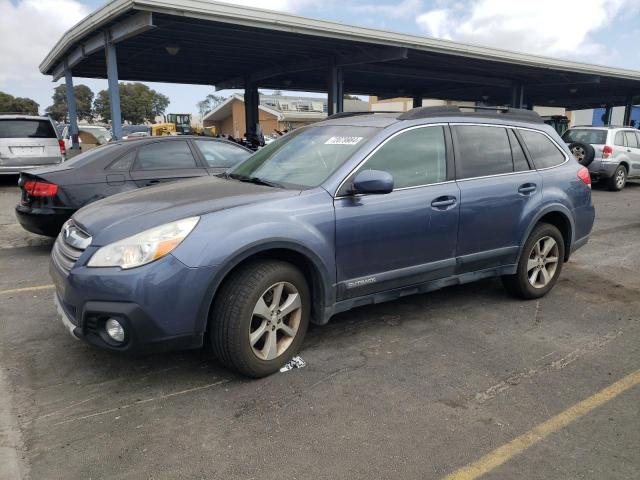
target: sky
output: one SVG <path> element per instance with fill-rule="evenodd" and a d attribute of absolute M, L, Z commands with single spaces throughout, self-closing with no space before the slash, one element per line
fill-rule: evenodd
<path fill-rule="evenodd" d="M 342 22 L 348 24 L 478 44 L 585 62 L 640 70 L 640 0 L 634 0 L 386 0 L 226 0 L 231 3 L 288 12 L 309 17 Z M 64 32 L 105 2 L 101 0 L 0 0 L 0 90 L 15 96 L 32 98 L 39 103 L 41 112 L 50 105 L 54 84 L 39 72 L 38 66 Z M 171 102 L 167 111 L 197 113 L 196 103 L 215 90 L 211 86 L 192 86 L 186 89 L 181 85 L 147 83 L 150 87 L 168 96 Z M 106 88 L 106 80 L 75 78 L 75 84 L 87 84 L 95 93 Z"/>

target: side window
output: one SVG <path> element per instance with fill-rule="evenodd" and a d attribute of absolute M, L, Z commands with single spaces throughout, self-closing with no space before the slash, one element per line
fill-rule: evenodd
<path fill-rule="evenodd" d="M 614 141 L 614 145 L 619 146 L 624 146 L 625 142 L 624 141 L 624 136 L 622 131 L 620 131 L 616 133 Z"/>
<path fill-rule="evenodd" d="M 518 172 L 521 171 L 527 171 L 531 169 L 528 163 L 521 145 L 517 137 L 512 129 L 508 129 L 508 133 L 509 139 L 511 146 L 513 159 L 514 171 Z"/>
<path fill-rule="evenodd" d="M 393 176 L 395 189 L 423 185 L 446 181 L 446 149 L 443 127 L 423 127 L 413 129 L 398 135 L 391 139 L 369 158 L 361 170 L 379 170 L 388 172 Z"/>
<path fill-rule="evenodd" d="M 505 128 L 467 125 L 453 126 L 456 140 L 456 175 L 458 179 L 478 177 L 513 172 L 513 164 L 511 148 Z"/>
<path fill-rule="evenodd" d="M 635 132 L 627 131 L 624 132 L 624 133 L 626 141 L 625 140 L 625 144 L 627 147 L 634 148 L 638 148 L 638 144 L 637 139 Z"/>
<path fill-rule="evenodd" d="M 196 168 L 196 162 L 186 141 L 175 141 L 163 141 L 146 145 L 139 148 L 138 157 L 136 164 L 136 170 L 184 169 L 185 168 Z"/>
<path fill-rule="evenodd" d="M 252 154 L 241 148 L 218 141 L 195 140 L 196 145 L 204 157 L 209 167 L 215 167 L 228 168 L 234 166 L 249 157 Z"/>
<path fill-rule="evenodd" d="M 133 150 L 127 153 L 123 156 L 110 164 L 107 168 L 108 170 L 117 171 L 129 171 L 131 168 L 135 159 L 135 148 Z"/>
<path fill-rule="evenodd" d="M 552 167 L 564 163 L 566 158 L 563 152 L 545 135 L 541 133 L 529 130 L 521 130 L 520 133 L 531 156 L 534 164 L 537 169 Z"/>

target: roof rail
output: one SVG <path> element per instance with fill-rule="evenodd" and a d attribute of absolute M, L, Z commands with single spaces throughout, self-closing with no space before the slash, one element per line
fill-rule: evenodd
<path fill-rule="evenodd" d="M 543 123 L 539 114 L 531 110 L 497 106 L 493 107 L 481 106 L 447 106 L 418 107 L 408 111 L 398 116 L 398 120 L 410 120 L 443 115 L 470 114 L 483 115 L 482 111 L 488 111 L 495 112 L 496 115 L 506 115 L 512 118 L 532 122 Z M 462 112 L 461 109 L 470 109 L 474 112 Z"/>
<path fill-rule="evenodd" d="M 376 114 L 380 113 L 391 114 L 399 113 L 396 111 L 358 111 L 356 112 L 339 112 L 331 115 L 326 118 L 329 119 L 337 119 L 346 117 L 366 115 Z"/>

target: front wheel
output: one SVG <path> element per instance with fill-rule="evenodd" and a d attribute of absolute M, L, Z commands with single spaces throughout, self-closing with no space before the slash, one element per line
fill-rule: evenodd
<path fill-rule="evenodd" d="M 224 283 L 215 298 L 210 324 L 211 343 L 215 354 L 227 367 L 247 376 L 258 378 L 266 376 L 277 371 L 296 354 L 302 343 L 308 326 L 310 314 L 310 297 L 308 285 L 303 274 L 295 267 L 289 263 L 272 260 L 266 260 L 248 264 L 232 274 Z"/>
<path fill-rule="evenodd" d="M 564 239 L 557 227 L 546 223 L 542 223 L 536 226 L 525 243 L 516 273 L 512 275 L 506 275 L 502 277 L 503 284 L 510 293 L 523 299 L 533 299 L 541 297 L 548 293 L 556 283 L 562 269 L 565 251 Z"/>

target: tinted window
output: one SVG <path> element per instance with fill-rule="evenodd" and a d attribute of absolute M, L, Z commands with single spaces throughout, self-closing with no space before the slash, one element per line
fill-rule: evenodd
<path fill-rule="evenodd" d="M 446 180 L 446 151 L 443 127 L 426 127 L 413 129 L 398 135 L 389 140 L 374 154 L 367 161 L 362 170 L 379 170 L 388 172 L 393 176 L 395 189 L 423 185 L 439 182 Z"/>
<path fill-rule="evenodd" d="M 512 151 L 514 170 L 517 171 L 525 171 L 530 170 L 530 168 L 521 145 L 515 134 L 513 130 L 508 129 L 509 140 L 511 145 Z"/>
<path fill-rule="evenodd" d="M 457 141 L 456 146 L 456 166 L 457 178 L 462 179 L 513 172 L 513 164 L 511 150 L 506 129 L 494 127 L 476 126 L 454 126 L 454 130 Z"/>
<path fill-rule="evenodd" d="M 624 146 L 625 144 L 624 136 L 622 131 L 616 133 L 614 141 L 614 145 L 619 146 Z"/>
<path fill-rule="evenodd" d="M 163 141 L 142 146 L 139 150 L 135 169 L 142 170 L 175 169 L 192 168 L 196 168 L 195 160 L 186 141 Z"/>
<path fill-rule="evenodd" d="M 108 170 L 125 171 L 129 171 L 131 168 L 135 159 L 135 150 L 132 150 L 108 166 Z"/>
<path fill-rule="evenodd" d="M 14 120 L 1 119 L 0 122 L 0 138 L 57 138 L 56 132 L 51 122 L 47 120 L 28 120 L 24 119 Z"/>
<path fill-rule="evenodd" d="M 219 167 L 228 168 L 234 166 L 247 158 L 252 154 L 242 148 L 222 142 L 216 141 L 196 140 L 195 143 L 201 152 L 210 167 Z"/>
<path fill-rule="evenodd" d="M 520 133 L 531 156 L 534 164 L 537 169 L 546 168 L 558 165 L 565 161 L 565 156 L 553 142 L 544 134 L 528 130 L 521 130 Z"/>
<path fill-rule="evenodd" d="M 625 140 L 625 145 L 632 148 L 638 148 L 638 144 L 636 135 L 634 132 L 626 131 L 624 133 L 626 141 Z"/>
<path fill-rule="evenodd" d="M 579 142 L 592 144 L 603 145 L 606 143 L 607 134 L 607 130 L 585 129 L 572 129 L 565 132 L 562 137 L 566 143 Z"/>

